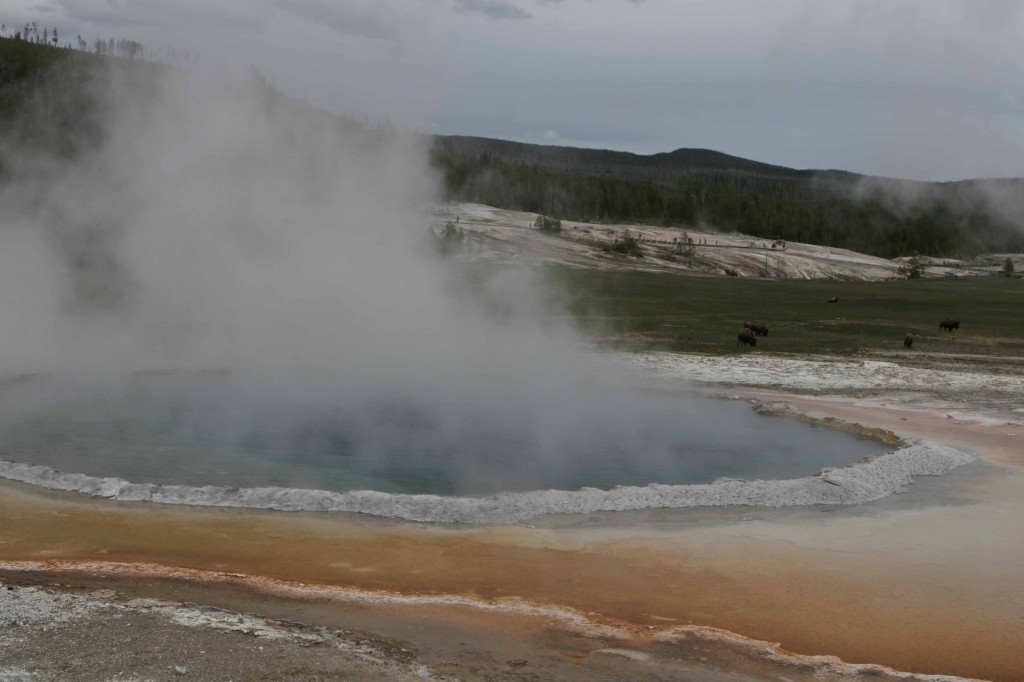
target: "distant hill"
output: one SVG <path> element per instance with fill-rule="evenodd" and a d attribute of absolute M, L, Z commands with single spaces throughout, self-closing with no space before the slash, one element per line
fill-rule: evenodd
<path fill-rule="evenodd" d="M 498 156 L 507 161 L 556 168 L 587 168 L 639 173 L 648 173 L 654 171 L 670 172 L 685 169 L 694 169 L 738 171 L 795 177 L 807 177 L 814 171 L 801 171 L 745 159 L 706 149 L 679 149 L 672 152 L 644 155 L 616 151 L 530 144 L 487 138 L 463 136 L 438 136 L 438 142 L 447 152 L 475 154 L 483 153 Z"/>
<path fill-rule="evenodd" d="M 846 248 L 886 257 L 920 254 L 950 256 L 1024 250 L 1024 180 L 976 180 L 952 183 L 929 183 L 887 179 L 834 170 L 798 170 L 745 159 L 706 149 L 684 149 L 647 156 L 615 151 L 545 146 L 463 136 L 435 136 L 433 162 L 443 171 L 448 199 L 482 203 L 503 208 L 536 212 L 569 219 L 651 223 L 679 226 L 700 224 L 766 238 L 780 237 L 789 240 Z"/>
<path fill-rule="evenodd" d="M 123 98 L 110 102 L 109 95 L 114 91 L 136 100 L 143 109 L 157 101 L 162 77 L 181 71 L 178 67 L 131 57 L 100 54 L 9 38 L 0 38 L 0 180 L 13 171 L 29 172 L 32 160 L 49 155 L 59 158 L 70 158 L 102 142 L 114 113 L 112 108 L 123 104 Z M 265 106 L 318 123 L 365 131 L 364 141 L 387 136 L 388 131 L 370 130 L 355 120 L 329 114 L 305 102 L 287 97 L 270 87 L 254 73 L 253 85 L 262 90 Z"/>
<path fill-rule="evenodd" d="M 877 178 L 839 171 L 798 170 L 737 157 L 706 149 L 684 149 L 646 156 L 614 151 L 533 145 L 478 137 L 437 136 L 432 139 L 432 160 L 444 176 L 444 191 L 449 200 L 469 201 L 571 219 L 654 223 L 673 226 L 706 225 L 720 230 L 852 249 L 886 257 L 920 254 L 943 256 L 971 255 L 984 252 L 1024 252 L 1024 180 L 978 180 L 953 183 L 924 183 Z M 142 99 L 152 96 L 159 71 L 174 68 L 133 59 L 106 56 L 0 37 L 0 181 L 17 168 L 20 173 L 39 152 L 67 158 L 101 141 L 109 105 L 92 85 L 115 76 L 119 87 Z M 330 115 L 267 89 L 268 103 L 313 117 L 329 117 L 341 127 L 360 124 Z"/>
<path fill-rule="evenodd" d="M 0 174 L 6 174 L 30 159 L 46 154 L 67 158 L 99 142 L 102 136 L 102 120 L 107 114 L 108 103 L 102 100 L 100 84 L 115 78 L 139 97 L 147 97 L 155 85 L 157 71 L 168 67 L 144 61 L 107 57 L 72 49 L 8 38 L 0 38 L 0 142 Z"/>

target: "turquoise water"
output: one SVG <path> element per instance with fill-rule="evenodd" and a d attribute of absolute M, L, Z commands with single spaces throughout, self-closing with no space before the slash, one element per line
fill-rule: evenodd
<path fill-rule="evenodd" d="M 846 465 L 888 449 L 877 441 L 791 420 L 756 414 L 746 402 L 709 399 L 683 393 L 644 392 L 617 387 L 551 389 L 539 394 L 507 389 L 501 385 L 459 385 L 448 392 L 413 389 L 399 380 L 368 385 L 325 378 L 306 380 L 212 374 L 139 376 L 106 380 L 38 380 L 0 391 L 0 458 L 52 467 L 60 471 L 154 483 L 246 487 L 275 486 L 340 491 L 353 490 L 469 496 L 542 489 L 610 488 L 619 485 L 708 483 L 718 478 L 781 479 L 810 475 L 821 467 Z"/>

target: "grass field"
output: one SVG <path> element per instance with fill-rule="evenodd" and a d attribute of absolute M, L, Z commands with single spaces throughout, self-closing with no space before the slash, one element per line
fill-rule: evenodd
<path fill-rule="evenodd" d="M 902 351 L 904 334 L 911 331 L 917 336 L 912 352 L 1024 356 L 1024 281 L 994 277 L 957 280 L 913 280 L 861 283 L 814 280 L 761 280 L 725 277 L 697 277 L 652 273 L 551 268 L 550 277 L 568 292 L 570 310 L 588 333 L 617 347 L 722 354 L 746 352 L 853 354 L 861 352 Z M 736 346 L 736 337 L 745 320 L 761 319 L 771 331 L 754 349 Z M 947 316 L 960 320 L 961 328 L 953 333 L 940 332 L 938 322 Z M 827 303 L 830 297 L 838 297 L 838 303 Z"/>

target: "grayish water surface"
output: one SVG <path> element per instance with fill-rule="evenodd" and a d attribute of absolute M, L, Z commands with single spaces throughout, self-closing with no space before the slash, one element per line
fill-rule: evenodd
<path fill-rule="evenodd" d="M 375 381 L 372 388 L 327 377 L 263 377 L 210 374 L 166 374 L 114 379 L 37 380 L 0 391 L 0 458 L 45 465 L 62 471 L 151 483 L 245 487 L 273 486 L 340 491 L 353 490 L 471 496 L 500 492 L 626 485 L 707 483 L 719 478 L 782 479 L 811 475 L 820 467 L 845 465 L 889 449 L 877 441 L 781 418 L 758 415 L 744 402 L 605 386 L 525 397 L 493 383 L 447 395 L 410 394 L 401 382 Z"/>

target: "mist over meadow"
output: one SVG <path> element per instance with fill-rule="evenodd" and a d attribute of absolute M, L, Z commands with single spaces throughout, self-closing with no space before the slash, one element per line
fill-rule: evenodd
<path fill-rule="evenodd" d="M 605 447 L 621 453 L 635 447 L 673 457 L 680 430 L 663 417 L 642 418 L 645 403 L 634 395 L 594 392 L 614 372 L 583 372 L 579 365 L 589 363 L 572 328 L 542 313 L 552 297 L 529 272 L 507 273 L 481 281 L 490 308 L 507 311 L 502 317 L 485 314 L 480 295 L 464 292 L 431 247 L 426 209 L 436 200 L 438 185 L 421 138 L 349 123 L 271 93 L 258 79 L 167 69 L 109 68 L 91 79 L 89 96 L 98 104 L 94 134 L 68 154 L 60 145 L 29 146 L 22 141 L 57 138 L 66 131 L 47 130 L 47 102 L 27 100 L 26 135 L 6 140 L 8 179 L 0 196 L 0 307 L 7 317 L 0 336 L 0 375 L 38 373 L 45 377 L 28 393 L 9 388 L 4 448 L 34 440 L 55 453 L 65 446 L 17 431 L 26 423 L 58 424 L 62 413 L 84 424 L 110 419 L 180 434 L 185 427 L 205 432 L 200 445 L 246 456 L 254 437 L 280 439 L 273 451 L 286 452 L 302 440 L 314 460 L 336 453 L 324 429 L 335 424 L 356 456 L 384 461 L 422 446 L 441 459 L 448 453 L 498 452 L 532 462 L 553 462 Z M 145 385 L 199 370 L 225 378 L 160 388 Z M 714 438 L 713 412 L 705 406 L 700 438 Z M 201 469 L 202 454 L 177 454 Z M 302 485 L 316 485 L 309 472 L 300 476 Z M 310 428 L 320 433 L 308 447 Z"/>

